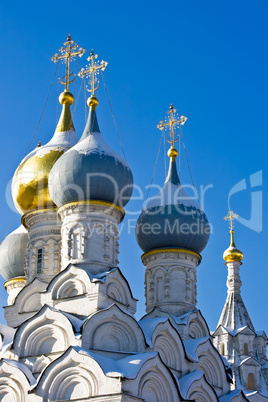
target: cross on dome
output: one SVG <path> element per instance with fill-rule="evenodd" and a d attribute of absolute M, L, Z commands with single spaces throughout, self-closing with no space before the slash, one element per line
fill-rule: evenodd
<path fill-rule="evenodd" d="M 162 131 L 163 130 L 170 130 L 169 134 L 170 136 L 170 141 L 166 141 L 171 144 L 171 148 L 174 148 L 174 144 L 178 141 L 178 137 L 176 140 L 175 137 L 175 129 L 181 125 L 184 125 L 187 119 L 187 117 L 183 116 L 178 116 L 176 113 L 176 109 L 174 109 L 172 104 L 171 104 L 168 112 L 166 113 L 170 116 L 165 118 L 165 123 L 161 120 L 157 126 L 158 129 Z"/>
<path fill-rule="evenodd" d="M 237 219 L 239 215 L 235 213 L 231 210 L 230 209 L 228 213 L 224 218 L 225 221 L 229 221 L 229 226 L 230 230 L 233 230 L 234 226 L 233 222 Z"/>
<path fill-rule="evenodd" d="M 82 78 L 86 77 L 89 78 L 89 83 L 91 87 L 92 88 L 87 90 L 91 93 L 91 97 L 94 98 L 95 96 L 95 92 L 98 88 L 99 86 L 99 82 L 97 78 L 98 75 L 100 71 L 104 71 L 108 64 L 108 62 L 102 60 L 101 62 L 97 61 L 97 62 L 94 61 L 98 58 L 98 54 L 94 54 L 93 50 L 92 50 L 89 57 L 87 59 L 90 63 L 86 68 L 82 68 L 79 73 L 78 75 Z"/>
<path fill-rule="evenodd" d="M 56 63 L 60 60 L 61 60 L 66 63 L 66 75 L 62 78 L 62 82 L 59 78 L 60 83 L 65 86 L 65 91 L 68 92 L 69 90 L 69 84 L 70 84 L 75 81 L 76 75 L 74 75 L 74 77 L 70 82 L 70 78 L 73 74 L 73 71 L 70 75 L 70 61 L 72 61 L 75 56 L 77 56 L 82 57 L 86 50 L 81 47 L 77 50 L 78 46 L 71 38 L 70 33 L 67 38 L 67 40 L 59 50 L 60 54 L 56 53 L 52 56 L 51 60 Z"/>

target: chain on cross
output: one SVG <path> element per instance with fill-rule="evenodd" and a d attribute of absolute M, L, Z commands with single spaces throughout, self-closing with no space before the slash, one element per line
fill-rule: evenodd
<path fill-rule="evenodd" d="M 91 51 L 90 55 L 91 56 L 86 59 L 91 63 L 84 69 L 83 67 L 80 71 L 78 75 L 82 78 L 86 77 L 85 76 L 90 78 L 89 83 L 91 87 L 91 89 L 87 89 L 90 93 L 91 91 L 91 96 L 93 97 L 95 96 L 95 92 L 98 88 L 99 86 L 99 82 L 97 78 L 98 75 L 100 71 L 104 71 L 105 69 L 108 64 L 108 62 L 102 60 L 101 62 L 95 62 L 95 61 L 98 57 L 99 56 L 92 51 Z"/>
<path fill-rule="evenodd" d="M 171 144 L 171 147 L 174 147 L 174 143 L 178 141 L 178 137 L 176 140 L 175 137 L 175 132 L 176 128 L 180 126 L 185 124 L 187 117 L 183 116 L 180 116 L 176 115 L 176 109 L 174 109 L 172 104 L 171 104 L 168 112 L 166 113 L 170 116 L 169 117 L 165 119 L 165 122 L 161 121 L 158 123 L 157 128 L 161 130 L 165 130 L 169 129 L 170 141 L 166 141 Z"/>
<path fill-rule="evenodd" d="M 230 230 L 233 230 L 234 226 L 233 222 L 237 219 L 239 215 L 235 213 L 231 210 L 230 209 L 228 213 L 224 218 L 225 221 L 229 221 L 229 224 Z"/>
<path fill-rule="evenodd" d="M 78 46 L 71 38 L 70 33 L 67 38 L 67 40 L 59 50 L 61 54 L 55 53 L 55 54 L 51 59 L 52 61 L 56 63 L 60 60 L 61 60 L 66 63 L 66 74 L 62 79 L 62 80 L 59 79 L 60 83 L 64 85 L 65 85 L 65 91 L 69 91 L 69 85 L 75 80 L 76 76 L 75 74 L 74 77 L 70 82 L 70 78 L 73 74 L 73 71 L 70 75 L 70 61 L 72 61 L 75 56 L 77 56 L 82 57 L 86 50 L 80 47 L 77 51 Z"/>

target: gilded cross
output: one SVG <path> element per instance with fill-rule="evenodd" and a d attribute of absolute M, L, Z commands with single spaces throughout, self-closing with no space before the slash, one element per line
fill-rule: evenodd
<path fill-rule="evenodd" d="M 169 142 L 174 149 L 174 143 L 179 140 L 177 139 L 179 138 L 175 139 L 175 131 L 178 126 L 182 125 L 186 122 L 187 118 L 188 117 L 182 116 L 178 116 L 176 113 L 176 109 L 174 109 L 172 104 L 171 104 L 168 112 L 167 113 L 170 117 L 165 119 L 165 122 L 161 121 L 158 123 L 157 128 L 161 130 L 165 130 L 169 129 L 170 131 L 169 133 L 171 140 L 167 142 Z"/>
<path fill-rule="evenodd" d="M 89 82 L 91 87 L 92 88 L 87 91 L 91 92 L 91 96 L 93 97 L 95 96 L 95 92 L 98 88 L 99 87 L 99 83 L 97 77 L 100 71 L 104 71 L 108 64 L 109 63 L 102 60 L 101 62 L 95 62 L 95 61 L 98 57 L 99 56 L 92 51 L 91 51 L 90 55 L 91 56 L 86 59 L 91 63 L 86 67 L 86 69 L 82 68 L 79 73 L 78 75 L 82 78 L 85 76 L 90 78 Z"/>
<path fill-rule="evenodd" d="M 62 78 L 62 82 L 61 80 L 59 80 L 61 84 L 65 85 L 65 91 L 69 91 L 69 83 L 70 85 L 74 81 L 76 77 L 74 76 L 73 80 L 70 81 L 70 77 L 73 75 L 73 71 L 70 75 L 70 61 L 76 56 L 82 57 L 86 50 L 80 47 L 77 51 L 78 46 L 71 38 L 70 33 L 67 38 L 67 40 L 59 50 L 61 54 L 55 53 L 55 54 L 51 59 L 52 61 L 56 63 L 60 60 L 64 61 L 66 64 L 66 75 Z"/>
<path fill-rule="evenodd" d="M 237 219 L 239 215 L 235 213 L 231 210 L 230 209 L 228 213 L 224 218 L 224 220 L 231 222 L 229 224 L 230 230 L 233 230 L 234 226 L 233 221 Z"/>

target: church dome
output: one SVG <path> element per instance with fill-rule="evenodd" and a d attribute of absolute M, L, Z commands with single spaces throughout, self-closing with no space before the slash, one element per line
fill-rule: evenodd
<path fill-rule="evenodd" d="M 24 266 L 26 250 L 27 245 L 28 241 L 28 234 L 25 228 L 21 225 L 20 227 L 8 235 L 3 241 L 0 246 L 0 274 L 5 280 L 9 280 L 16 277 L 24 276 Z"/>
<path fill-rule="evenodd" d="M 54 202 L 59 207 L 66 203 L 89 200 L 96 200 L 113 203 L 122 207 L 127 204 L 131 196 L 133 187 L 133 178 L 131 170 L 124 158 L 122 157 L 106 143 L 101 134 L 99 129 L 95 107 L 97 106 L 98 102 L 96 98 L 92 97 L 88 99 L 90 108 L 88 119 L 82 136 L 78 143 L 58 159 L 50 173 L 49 180 L 49 191 Z"/>
<path fill-rule="evenodd" d="M 55 206 L 50 196 L 48 188 L 48 176 L 55 162 L 63 153 L 74 145 L 77 141 L 70 110 L 70 106 L 74 99 L 72 94 L 65 91 L 60 96 L 60 102 L 63 106 L 61 115 L 53 137 L 46 145 L 38 146 L 24 158 L 18 167 L 13 177 L 12 186 L 12 195 L 14 203 L 18 211 L 23 214 L 33 210 L 48 208 Z"/>
<path fill-rule="evenodd" d="M 139 245 L 145 253 L 152 250 L 162 248 L 179 248 L 188 250 L 199 253 L 204 249 L 208 241 L 210 232 L 210 227 L 206 215 L 196 203 L 186 192 L 180 182 L 177 172 L 175 159 L 177 152 L 173 147 L 169 150 L 170 162 L 169 171 L 164 186 L 156 197 L 150 201 L 143 211 L 138 219 L 136 227 L 136 238 Z"/>
<path fill-rule="evenodd" d="M 234 231 L 232 230 L 230 231 L 231 237 L 231 243 L 229 247 L 225 250 L 223 254 L 223 259 L 227 262 L 225 263 L 236 261 L 241 262 L 243 258 L 243 253 L 239 250 L 237 249 L 235 244 L 234 241 Z"/>

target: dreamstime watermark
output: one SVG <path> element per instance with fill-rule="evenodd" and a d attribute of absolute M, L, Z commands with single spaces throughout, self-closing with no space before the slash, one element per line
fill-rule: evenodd
<path fill-rule="evenodd" d="M 109 202 L 125 209 L 127 223 L 121 224 L 120 232 L 126 225 L 128 234 L 135 228 L 137 219 L 143 210 L 149 215 L 163 215 L 166 219 L 158 226 L 153 222 L 151 227 L 145 226 L 144 230 L 148 231 L 148 235 L 161 233 L 194 234 L 202 233 L 206 230 L 208 225 L 200 225 L 206 221 L 204 213 L 207 197 L 212 195 L 212 191 L 218 191 L 213 184 L 202 185 L 197 189 L 191 185 L 177 186 L 166 182 L 165 187 L 155 184 L 142 187 L 136 184 L 120 187 L 114 177 L 101 172 L 87 175 L 85 185 L 81 186 L 76 184 L 61 186 L 55 184 L 51 177 L 49 187 L 51 193 L 57 197 L 61 195 L 63 199 L 81 201 L 92 199 L 109 201 Z M 250 208 L 249 219 L 239 216 L 238 221 L 247 228 L 261 233 L 263 216 L 262 171 L 258 171 L 249 176 L 248 181 L 245 177 L 231 188 L 227 196 L 228 209 L 232 209 L 232 199 L 240 192 L 247 201 L 250 193 Z M 32 185 L 33 178 L 30 173 L 28 178 L 24 176 L 24 184 L 13 182 L 14 195 L 18 203 L 21 203 L 15 193 L 19 192 L 19 198 L 28 197 L 26 204 L 32 204 L 31 197 L 35 197 L 34 202 L 38 204 L 38 208 L 46 207 L 44 195 L 47 190 L 47 185 L 42 178 L 35 177 Z M 11 179 L 7 185 L 5 195 L 7 204 L 12 211 L 17 212 L 11 197 Z M 174 217 L 174 210 L 178 220 L 171 224 L 169 217 Z M 154 195 L 147 199 L 148 188 Z M 131 203 L 127 203 L 131 197 Z M 105 207 L 108 211 L 110 206 Z"/>

